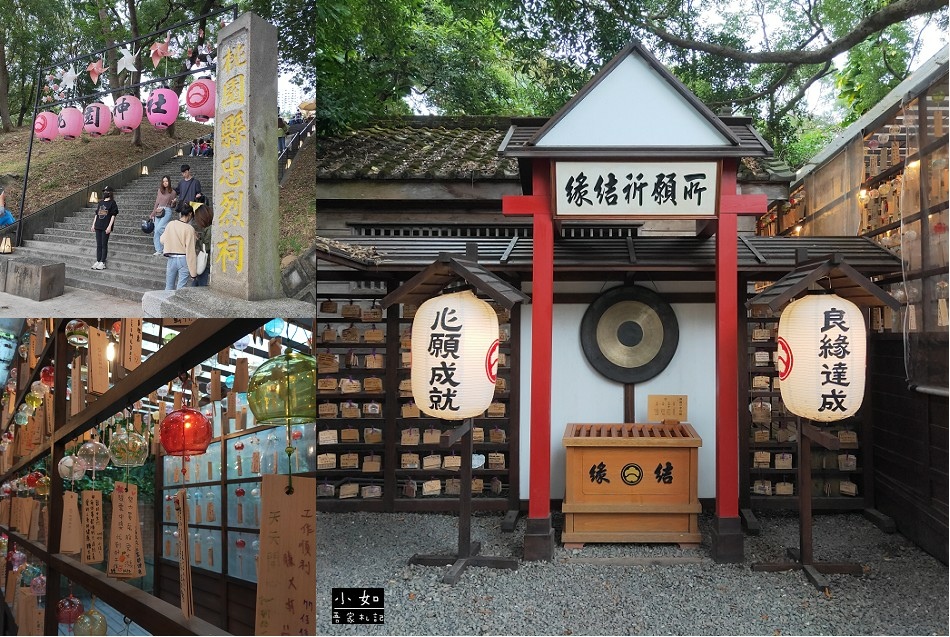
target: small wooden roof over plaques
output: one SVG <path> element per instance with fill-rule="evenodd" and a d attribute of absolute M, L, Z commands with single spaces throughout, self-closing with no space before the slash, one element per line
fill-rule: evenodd
<path fill-rule="evenodd" d="M 441 253 L 437 260 L 381 300 L 381 307 L 385 308 L 397 303 L 408 303 L 417 305 L 439 294 L 441 290 L 454 280 L 461 279 L 505 308 L 510 309 L 519 303 L 528 301 L 529 297 L 513 286 L 477 263 L 477 256 L 469 251 L 465 257 L 448 253 Z"/>
<path fill-rule="evenodd" d="M 900 303 L 890 295 L 844 261 L 840 254 L 834 254 L 824 259 L 808 261 L 800 264 L 793 270 L 747 302 L 748 307 L 766 306 L 774 312 L 816 284 L 860 306 L 887 306 L 895 310 L 900 309 Z"/>
<path fill-rule="evenodd" d="M 748 118 L 719 118 L 638 42 L 633 41 L 608 63 L 555 115 L 548 120 L 515 120 L 499 149 L 500 154 L 514 157 L 615 158 L 619 156 L 702 158 L 770 156 L 773 150 L 752 128 Z"/>

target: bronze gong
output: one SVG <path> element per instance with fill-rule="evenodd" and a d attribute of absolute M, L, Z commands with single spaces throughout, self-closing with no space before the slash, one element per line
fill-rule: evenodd
<path fill-rule="evenodd" d="M 622 286 L 610 289 L 597 298 L 586 311 L 582 320 L 580 333 L 582 347 L 589 362 L 597 371 L 606 377 L 622 383 L 636 383 L 650 379 L 662 372 L 672 359 L 678 344 L 678 322 L 671 306 L 658 294 L 642 286 Z"/>

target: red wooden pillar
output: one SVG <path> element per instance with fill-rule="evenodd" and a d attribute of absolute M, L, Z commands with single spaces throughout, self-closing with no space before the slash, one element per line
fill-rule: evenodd
<path fill-rule="evenodd" d="M 554 538 L 550 507 L 551 463 L 551 417 L 553 286 L 554 271 L 553 230 L 550 189 L 550 165 L 548 160 L 535 159 L 533 163 L 532 185 L 534 194 L 527 196 L 503 196 L 503 212 L 507 215 L 529 215 L 533 217 L 532 323 L 530 446 L 529 458 L 530 466 L 529 506 L 523 556 L 525 560 L 549 560 L 553 558 Z"/>
<path fill-rule="evenodd" d="M 720 562 L 739 562 L 743 560 L 743 536 L 738 508 L 739 461 L 738 456 L 738 383 L 737 336 L 739 299 L 738 280 L 738 215 L 767 212 L 767 200 L 765 195 L 738 195 L 736 182 L 737 160 L 727 158 L 723 162 L 720 184 L 720 207 L 716 241 L 716 515 L 713 526 L 712 550 L 714 558 Z"/>

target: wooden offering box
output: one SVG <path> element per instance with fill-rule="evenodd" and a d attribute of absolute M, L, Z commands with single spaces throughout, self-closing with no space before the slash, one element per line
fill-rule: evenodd
<path fill-rule="evenodd" d="M 702 440 L 687 422 L 656 424 L 568 424 L 562 440 L 566 450 L 566 490 L 563 505 L 565 524 L 561 540 L 565 543 L 608 542 L 662 542 L 692 544 L 702 541 L 698 526 L 698 515 L 701 509 L 697 491 L 697 459 Z"/>

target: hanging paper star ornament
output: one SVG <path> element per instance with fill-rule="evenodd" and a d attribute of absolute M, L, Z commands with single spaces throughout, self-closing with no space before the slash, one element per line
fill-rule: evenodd
<path fill-rule="evenodd" d="M 65 71 L 62 76 L 60 85 L 62 89 L 74 88 L 78 76 L 73 67 L 69 66 Z"/>
<path fill-rule="evenodd" d="M 139 51 L 133 52 L 126 48 L 120 48 L 121 57 L 116 65 L 119 73 L 126 71 L 130 73 L 134 73 L 136 69 L 135 66 L 135 59 L 138 52 Z"/>
<path fill-rule="evenodd" d="M 156 42 L 151 45 L 150 50 L 150 56 L 154 66 L 157 68 L 162 58 L 169 55 L 170 33 L 164 42 Z"/>
<path fill-rule="evenodd" d="M 87 70 L 94 84 L 98 84 L 99 77 L 103 74 L 103 61 L 100 57 L 100 59 L 93 63 L 91 63 L 87 66 Z"/>

